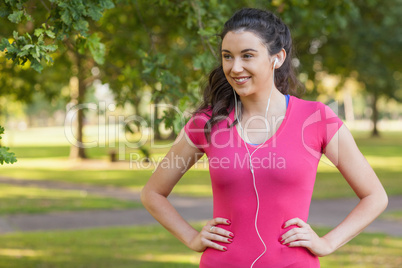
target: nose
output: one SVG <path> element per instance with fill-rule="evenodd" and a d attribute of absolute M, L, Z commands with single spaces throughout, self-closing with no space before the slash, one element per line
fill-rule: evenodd
<path fill-rule="evenodd" d="M 243 71 L 243 67 L 241 59 L 237 58 L 235 58 L 233 62 L 232 71 L 234 73 L 241 73 Z"/>

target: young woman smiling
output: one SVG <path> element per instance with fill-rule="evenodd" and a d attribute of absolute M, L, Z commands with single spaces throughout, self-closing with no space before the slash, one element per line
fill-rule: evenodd
<path fill-rule="evenodd" d="M 221 65 L 211 72 L 208 85 L 205 90 L 202 104 L 184 128 L 164 160 L 169 162 L 178 157 L 184 159 L 183 163 L 196 163 L 205 152 L 211 163 L 209 169 L 211 178 L 214 204 L 213 218 L 199 231 L 186 222 L 166 198 L 189 166 L 185 164 L 167 168 L 160 164 L 143 189 L 141 197 L 144 205 L 155 218 L 168 230 L 192 250 L 203 252 L 200 267 L 320 267 L 318 257 L 330 254 L 353 238 L 374 220 L 387 207 L 387 196 L 377 176 L 357 147 L 348 129 L 329 107 L 319 102 L 306 101 L 296 97 L 298 82 L 292 67 L 292 41 L 289 29 L 278 17 L 268 11 L 247 8 L 237 12 L 225 23 L 221 36 Z M 361 201 L 338 226 L 322 237 L 318 236 L 307 222 L 310 203 L 317 171 L 317 165 L 323 153 L 334 163 Z M 215 159 L 225 160 L 225 165 L 217 165 Z M 281 159 L 281 165 L 271 165 L 275 159 Z"/>

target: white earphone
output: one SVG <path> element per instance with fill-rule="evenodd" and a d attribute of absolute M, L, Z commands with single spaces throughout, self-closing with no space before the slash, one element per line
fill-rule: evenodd
<path fill-rule="evenodd" d="M 275 61 L 273 67 L 275 69 L 276 64 L 279 62 L 277 57 L 276 59 L 275 57 Z"/>

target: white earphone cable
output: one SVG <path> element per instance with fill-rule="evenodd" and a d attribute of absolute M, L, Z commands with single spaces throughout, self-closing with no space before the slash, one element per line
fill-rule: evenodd
<path fill-rule="evenodd" d="M 242 129 L 241 123 L 238 116 L 237 106 L 238 104 L 235 90 L 233 89 L 235 100 L 235 115 L 238 122 L 241 130 L 241 134 L 243 141 L 245 147 L 249 156 L 250 168 L 253 178 L 253 184 L 256 196 L 257 201 L 257 205 L 255 219 L 255 229 L 258 236 L 264 247 L 264 251 L 257 257 L 251 265 L 250 268 L 252 268 L 257 261 L 266 253 L 267 249 L 267 247 L 259 232 L 257 222 L 258 224 L 258 217 L 260 204 L 258 191 L 256 185 L 256 181 L 253 167 L 252 162 L 252 155 L 260 148 L 264 145 L 267 140 L 269 130 L 265 137 L 264 142 L 259 145 L 251 154 L 245 141 L 244 132 L 243 127 Z M 277 62 L 277 60 L 276 59 L 273 68 L 273 74 L 271 90 L 269 96 L 265 113 L 264 122 L 267 128 L 268 131 L 269 128 L 269 123 L 267 119 L 268 110 L 269 110 L 271 96 L 274 86 L 274 78 L 275 66 Z"/>

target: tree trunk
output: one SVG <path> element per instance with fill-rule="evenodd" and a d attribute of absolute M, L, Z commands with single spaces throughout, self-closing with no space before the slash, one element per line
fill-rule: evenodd
<path fill-rule="evenodd" d="M 375 91 L 374 90 L 372 101 L 372 120 L 373 124 L 372 137 L 379 137 L 379 132 L 377 126 L 378 121 L 379 117 L 377 106 L 378 97 L 378 93 Z"/>
<path fill-rule="evenodd" d="M 350 88 L 348 87 L 346 87 L 343 92 L 344 107 L 345 113 L 345 117 L 346 121 L 351 122 L 355 121 L 354 120 L 353 102 L 352 97 L 350 93 Z"/>
<path fill-rule="evenodd" d="M 157 97 L 154 102 L 155 106 L 154 107 L 154 116 L 153 121 L 155 122 L 152 122 L 154 127 L 153 132 L 154 130 L 154 139 L 157 140 L 162 140 L 161 134 L 159 128 L 158 117 L 158 106 L 159 100 Z"/>
<path fill-rule="evenodd" d="M 84 114 L 84 109 L 83 105 L 85 100 L 86 86 L 84 81 L 85 79 L 85 68 L 83 65 L 82 59 L 78 52 L 74 52 L 74 61 L 76 65 L 76 70 L 78 71 L 77 76 L 74 81 L 76 81 L 74 87 L 76 88 L 71 88 L 71 101 L 78 106 L 77 116 L 76 121 L 76 144 L 72 144 L 70 148 L 70 158 L 75 159 L 83 159 L 87 158 L 83 142 L 83 138 Z"/>

